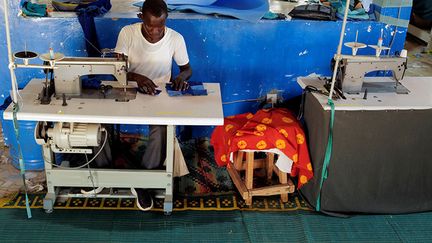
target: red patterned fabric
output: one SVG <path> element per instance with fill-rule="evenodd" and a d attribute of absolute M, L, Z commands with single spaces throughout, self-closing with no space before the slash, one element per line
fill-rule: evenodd
<path fill-rule="evenodd" d="M 280 108 L 260 109 L 256 114 L 248 113 L 227 117 L 225 118 L 223 126 L 218 126 L 214 131 L 211 138 L 211 143 L 214 147 L 216 163 L 220 166 L 226 166 L 229 161 L 230 154 L 239 150 L 247 149 L 258 150 L 277 148 L 289 157 L 293 162 L 291 173 L 293 177 L 298 176 L 298 189 L 313 177 L 313 173 L 307 146 L 305 139 L 305 135 L 301 126 L 293 114 L 288 110 Z"/>

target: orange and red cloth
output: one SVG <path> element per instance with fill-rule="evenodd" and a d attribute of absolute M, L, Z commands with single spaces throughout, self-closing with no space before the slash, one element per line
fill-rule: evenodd
<path fill-rule="evenodd" d="M 214 148 L 215 160 L 219 166 L 226 166 L 229 162 L 231 153 L 241 150 L 249 149 L 252 150 L 263 150 L 276 148 L 281 151 L 293 161 L 291 172 L 292 177 L 298 176 L 298 188 L 307 183 L 313 176 L 313 173 L 304 133 L 301 126 L 295 117 L 289 110 L 281 108 L 261 109 L 256 114 L 246 113 L 224 118 L 224 125 L 216 127 L 211 138 L 211 143 Z"/>

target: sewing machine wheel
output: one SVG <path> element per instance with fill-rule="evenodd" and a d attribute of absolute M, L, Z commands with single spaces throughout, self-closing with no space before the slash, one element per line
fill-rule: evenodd
<path fill-rule="evenodd" d="M 35 128 L 35 134 L 34 132 L 36 142 L 37 144 L 42 145 L 46 143 L 47 143 L 48 139 L 47 133 L 46 133 L 49 127 L 49 126 L 47 122 L 38 122 Z"/>

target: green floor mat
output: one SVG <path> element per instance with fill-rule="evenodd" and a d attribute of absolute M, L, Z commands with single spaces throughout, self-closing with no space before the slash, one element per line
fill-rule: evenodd
<path fill-rule="evenodd" d="M 25 210 L 0 210 L 0 232 L 2 236 L 1 242 L 96 242 L 213 242 L 221 242 L 226 241 L 228 236 L 229 242 L 248 242 L 247 234 L 243 229 L 241 214 L 237 211 L 223 212 L 208 212 L 204 214 L 179 212 L 168 217 L 158 212 L 121 211 L 56 210 L 51 214 L 46 214 L 41 211 L 33 211 L 33 218 L 29 221 L 25 216 Z"/>
<path fill-rule="evenodd" d="M 432 212 L 401 215 L 358 215 L 347 218 L 339 218 L 327 216 L 311 211 L 296 211 L 289 214 L 289 216 L 285 213 L 243 213 L 243 219 L 250 237 L 257 240 L 255 242 L 344 242 L 432 242 Z M 287 232 L 283 235 L 279 232 Z"/>
<path fill-rule="evenodd" d="M 32 219 L 27 219 L 25 210 L 13 209 L 9 210 L 0 210 L 0 233 L 2 237 L 1 242 L 261 242 L 431 242 L 432 236 L 432 212 L 403 215 L 364 215 L 347 218 L 336 218 L 327 216 L 311 211 L 271 212 L 229 211 L 194 211 L 176 212 L 169 216 L 164 216 L 162 212 L 155 212 L 95 210 L 56 210 L 51 214 L 46 214 L 41 210 L 34 210 Z"/>

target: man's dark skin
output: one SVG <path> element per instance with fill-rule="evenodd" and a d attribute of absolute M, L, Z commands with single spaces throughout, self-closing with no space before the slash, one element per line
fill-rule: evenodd
<path fill-rule="evenodd" d="M 165 25 L 167 16 L 164 12 L 161 16 L 154 16 L 146 11 L 137 15 L 143 22 L 141 29 L 141 32 L 145 39 L 151 43 L 155 43 L 159 41 L 164 37 L 165 31 Z M 127 79 L 131 81 L 136 81 L 139 88 L 140 88 L 146 93 L 152 95 L 156 94 L 156 90 L 157 85 L 153 81 L 147 77 L 133 72 L 127 72 Z M 192 70 L 188 62 L 188 64 L 178 67 L 180 68 L 180 72 L 177 77 L 172 80 L 172 85 L 175 90 L 186 90 L 188 87 L 187 80 L 192 76 Z"/>

